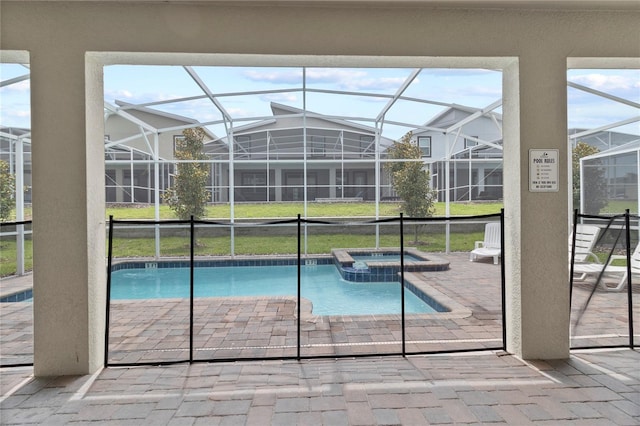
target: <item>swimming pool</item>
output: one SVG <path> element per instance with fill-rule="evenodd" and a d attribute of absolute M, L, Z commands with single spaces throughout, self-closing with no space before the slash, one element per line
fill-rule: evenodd
<path fill-rule="evenodd" d="M 344 280 L 334 264 L 321 264 L 319 265 L 306 265 L 301 268 L 301 296 L 313 302 L 313 315 L 334 315 L 399 314 L 401 310 L 400 282 L 375 282 L 357 283 Z M 194 297 L 270 296 L 297 295 L 297 265 L 277 265 L 273 266 L 207 266 L 194 268 Z M 189 267 L 145 267 L 139 268 L 124 268 L 112 271 L 111 292 L 111 300 L 126 299 L 173 298 L 189 298 Z M 411 291 L 405 289 L 405 313 L 432 313 L 437 311 Z"/>

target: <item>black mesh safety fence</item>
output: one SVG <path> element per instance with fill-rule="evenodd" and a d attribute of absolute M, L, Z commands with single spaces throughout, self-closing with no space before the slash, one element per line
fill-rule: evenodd
<path fill-rule="evenodd" d="M 580 214 L 576 211 L 574 215 L 574 225 L 569 239 L 570 267 L 571 321 L 571 349 L 622 347 L 634 347 L 634 330 L 638 330 L 637 325 L 640 308 L 638 297 L 640 281 L 639 217 L 628 212 L 619 215 L 601 216 Z"/>
<path fill-rule="evenodd" d="M 220 222 L 201 220 L 177 221 L 125 221 L 110 219 L 108 274 L 108 296 L 105 365 L 167 364 L 181 362 L 399 355 L 493 349 L 504 349 L 504 322 L 503 213 L 471 217 L 421 218 L 394 217 L 375 220 L 324 220 L 295 218 L 256 223 L 248 221 Z"/>
<path fill-rule="evenodd" d="M 0 277 L 4 277 L 0 289 L 0 368 L 29 366 L 33 364 L 34 353 L 33 320 L 33 277 L 31 273 L 33 269 L 32 220 L 25 221 L 0 222 Z"/>
<path fill-rule="evenodd" d="M 249 359 L 278 359 L 432 353 L 505 348 L 503 219 L 501 214 L 467 217 L 395 217 L 376 220 L 321 220 L 294 218 L 267 222 L 161 221 L 109 220 L 108 290 L 105 365 L 129 365 Z M 640 218 L 631 214 L 602 216 L 576 214 L 568 246 L 571 274 L 571 348 L 635 347 L 639 319 L 638 286 L 640 282 Z M 9 292 L 3 282 L 0 354 L 2 367 L 33 365 L 33 283 Z M 11 268 L 32 268 L 31 221 L 2 224 L 1 239 L 3 255 L 22 249 L 25 254 Z M 491 240 L 497 228 L 500 241 L 496 250 Z"/>
<path fill-rule="evenodd" d="M 190 344 L 190 278 L 191 224 L 187 221 L 175 221 L 160 223 L 140 221 L 119 221 L 111 220 L 110 224 L 109 247 L 108 294 L 105 360 L 106 364 L 140 364 L 177 362 L 189 358 Z"/>

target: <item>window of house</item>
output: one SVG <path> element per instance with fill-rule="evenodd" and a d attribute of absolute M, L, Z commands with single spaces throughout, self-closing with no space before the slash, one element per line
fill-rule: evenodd
<path fill-rule="evenodd" d="M 422 152 L 422 156 L 425 157 L 431 157 L 431 136 L 421 136 L 419 137 L 418 138 L 418 145 L 420 149 Z"/>
<path fill-rule="evenodd" d="M 251 135 L 239 135 L 235 137 L 237 147 L 236 151 L 238 156 L 243 156 L 250 157 L 251 143 Z"/>
<path fill-rule="evenodd" d="M 325 156 L 325 137 L 317 136 L 310 136 L 310 150 L 311 156 Z"/>
<path fill-rule="evenodd" d="M 374 137 L 369 135 L 361 135 L 360 138 L 360 150 L 361 154 L 363 157 L 369 154 L 370 155 L 373 151 L 374 141 Z"/>
<path fill-rule="evenodd" d="M 373 136 L 367 136 L 360 136 L 360 144 L 361 150 L 362 152 L 371 151 L 372 149 L 374 139 Z"/>
<path fill-rule="evenodd" d="M 257 189 L 257 187 L 262 187 L 266 185 L 266 174 L 263 172 L 242 172 L 242 186 L 248 187 L 252 188 Z"/>
<path fill-rule="evenodd" d="M 464 141 L 464 147 L 465 149 L 479 145 L 478 144 L 478 142 L 472 139 L 465 138 Z M 471 137 L 476 139 L 479 137 L 477 136 L 473 136 Z"/>
<path fill-rule="evenodd" d="M 182 135 L 174 135 L 173 138 L 173 150 L 174 156 L 178 149 L 178 142 L 183 140 L 186 138 Z"/>

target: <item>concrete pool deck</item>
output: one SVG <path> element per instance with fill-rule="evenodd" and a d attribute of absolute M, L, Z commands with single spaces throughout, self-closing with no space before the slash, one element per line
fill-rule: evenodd
<path fill-rule="evenodd" d="M 32 367 L 0 369 L 2 397 L 0 424 L 65 424 L 73 422 L 99 424 L 403 424 L 453 423 L 564 424 L 640 424 L 640 353 L 631 350 L 573 351 L 570 360 L 551 362 L 524 362 L 497 349 L 465 354 L 451 354 L 332 359 L 253 361 L 183 364 L 161 367 L 110 367 L 91 377 L 31 378 Z M 449 271 L 429 272 L 423 282 L 466 308 L 470 315 L 406 318 L 407 351 L 497 348 L 501 345 L 499 266 L 486 262 L 469 262 L 466 252 L 444 256 L 452 263 Z M 250 298 L 216 303 L 206 300 L 196 302 L 195 359 L 296 355 L 295 300 L 288 298 Z M 144 315 L 139 315 L 135 300 L 113 305 L 110 354 L 111 363 L 177 360 L 188 356 L 187 318 L 188 303 L 173 300 L 144 305 Z M 301 354 L 322 356 L 397 353 L 400 349 L 401 330 L 399 316 L 339 317 L 302 316 Z M 577 326 L 576 318 L 592 290 L 588 282 L 575 286 L 572 319 L 572 346 L 623 344 L 628 341 L 626 293 L 596 291 Z M 0 305 L 0 349 L 3 364 L 32 361 L 32 317 L 30 301 Z M 29 285 L 29 276 L 2 281 L 16 287 Z M 636 332 L 640 330 L 637 300 L 635 306 Z"/>
<path fill-rule="evenodd" d="M 640 353 L 629 350 L 573 352 L 570 359 L 559 361 L 524 361 L 500 352 L 485 352 L 451 355 L 288 361 L 238 362 L 129 368 L 108 368 L 89 376 L 33 378 L 29 368 L 1 370 L 0 423 L 10 425 L 37 424 L 146 425 L 324 425 L 330 426 L 355 425 L 497 424 L 522 425 L 636 425 L 640 423 Z"/>

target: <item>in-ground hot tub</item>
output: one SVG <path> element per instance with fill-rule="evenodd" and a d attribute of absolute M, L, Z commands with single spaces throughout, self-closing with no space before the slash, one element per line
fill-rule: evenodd
<path fill-rule="evenodd" d="M 362 282 L 395 281 L 399 279 L 398 274 L 400 270 L 400 249 L 382 248 L 380 249 L 333 249 L 332 253 L 334 261 L 343 278 L 349 281 Z M 404 250 L 404 272 L 444 271 L 449 269 L 449 262 L 429 253 L 410 248 Z"/>

